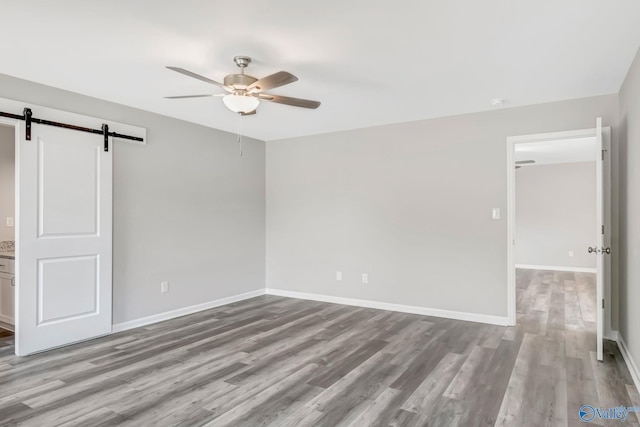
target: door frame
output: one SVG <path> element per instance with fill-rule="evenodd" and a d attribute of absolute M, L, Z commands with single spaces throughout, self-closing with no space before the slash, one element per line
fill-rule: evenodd
<path fill-rule="evenodd" d="M 515 216 L 515 148 L 516 144 L 529 143 L 590 137 L 596 137 L 597 128 L 589 128 L 580 130 L 513 136 L 507 137 L 507 270 L 507 309 L 508 325 L 516 326 L 516 283 L 515 242 L 516 234 L 515 229 L 516 225 Z M 607 153 L 604 157 L 604 223 L 606 231 L 605 236 L 605 246 L 611 246 L 614 253 L 618 249 L 612 245 L 611 236 L 612 236 L 611 215 L 611 127 L 602 127 L 603 145 Z M 610 256 L 605 256 L 604 273 L 605 271 L 604 294 L 605 303 L 604 312 L 604 338 L 612 339 L 611 320 L 611 284 L 612 276 Z"/>

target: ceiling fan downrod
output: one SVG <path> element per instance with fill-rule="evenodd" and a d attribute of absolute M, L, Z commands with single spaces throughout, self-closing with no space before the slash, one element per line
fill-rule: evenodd
<path fill-rule="evenodd" d="M 235 56 L 234 59 L 235 64 L 241 69 L 241 74 L 244 74 L 244 71 L 247 66 L 251 63 L 251 58 L 247 56 Z"/>

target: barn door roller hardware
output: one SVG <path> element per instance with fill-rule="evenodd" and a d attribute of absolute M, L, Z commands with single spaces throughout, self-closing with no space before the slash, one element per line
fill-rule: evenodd
<path fill-rule="evenodd" d="M 107 124 L 103 124 L 101 129 L 94 129 L 63 123 L 36 118 L 33 117 L 30 107 L 23 110 L 23 115 L 18 115 L 4 112 L 0 112 L 0 117 L 6 117 L 25 121 L 25 139 L 30 142 L 31 138 L 31 129 L 32 123 L 47 125 L 57 127 L 90 133 L 104 135 L 104 151 L 108 151 L 108 137 L 112 137 L 142 142 L 143 138 L 109 131 L 109 127 Z"/>

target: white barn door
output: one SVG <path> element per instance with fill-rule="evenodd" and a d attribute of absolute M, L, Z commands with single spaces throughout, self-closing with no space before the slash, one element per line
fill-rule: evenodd
<path fill-rule="evenodd" d="M 33 124 L 31 141 L 27 141 L 22 131 L 18 154 L 19 180 L 18 204 L 19 220 L 17 231 L 18 241 L 17 256 L 19 281 L 16 291 L 17 325 L 16 354 L 26 355 L 111 333 L 112 319 L 112 151 L 104 152 L 103 136 L 43 125 Z"/>

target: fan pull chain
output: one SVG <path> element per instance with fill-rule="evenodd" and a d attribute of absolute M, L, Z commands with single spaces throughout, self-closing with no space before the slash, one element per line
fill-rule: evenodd
<path fill-rule="evenodd" d="M 239 113 L 236 115 L 238 116 L 237 125 L 237 141 L 239 144 L 239 155 L 243 157 L 243 149 L 241 133 L 241 114 Z"/>

